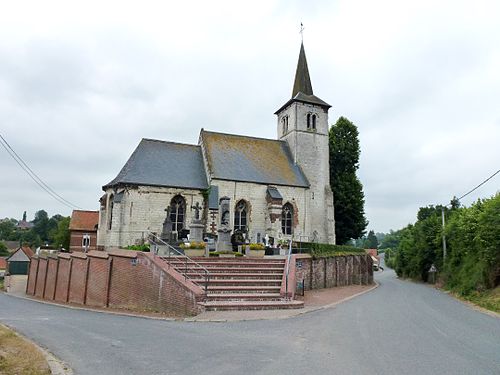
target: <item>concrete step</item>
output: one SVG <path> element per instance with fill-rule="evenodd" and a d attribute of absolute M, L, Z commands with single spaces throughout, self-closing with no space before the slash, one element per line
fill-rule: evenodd
<path fill-rule="evenodd" d="M 282 286 L 266 286 L 244 285 L 208 285 L 208 296 L 214 293 L 263 293 L 263 294 L 268 293 L 279 293 Z"/>
<path fill-rule="evenodd" d="M 163 260 L 166 262 L 176 267 L 182 268 L 183 267 L 201 268 L 200 266 L 204 267 L 208 269 L 215 268 L 262 268 L 279 269 L 283 269 L 286 265 L 279 263 L 273 263 L 251 262 L 202 262 L 197 264 L 188 262 L 187 264 L 181 261 L 173 261 Z"/>
<path fill-rule="evenodd" d="M 240 286 L 244 285 L 259 286 L 277 286 L 281 287 L 281 278 L 278 280 L 273 280 L 251 279 L 214 279 L 210 278 L 209 283 L 209 287 L 213 285 L 229 285 Z M 192 281 L 198 284 L 202 284 L 206 281 L 203 279 L 192 279 Z"/>
<path fill-rule="evenodd" d="M 200 305 L 204 307 L 206 311 L 219 311 L 242 310 L 258 310 L 281 309 L 294 309 L 303 308 L 304 304 L 303 301 L 287 301 L 282 300 L 278 301 L 240 301 L 242 302 L 234 301 L 213 301 L 201 302 Z"/>
<path fill-rule="evenodd" d="M 220 267 L 213 267 L 207 268 L 211 274 L 228 272 L 235 273 L 249 273 L 247 272 L 256 273 L 266 273 L 283 274 L 284 268 L 254 267 Z"/>
<path fill-rule="evenodd" d="M 225 301 L 229 300 L 234 301 L 240 301 L 244 300 L 249 301 L 278 300 L 281 300 L 281 296 L 280 293 L 211 293 L 207 295 L 207 301 Z"/>
<path fill-rule="evenodd" d="M 210 280 L 229 279 L 237 280 L 242 279 L 246 279 L 277 280 L 281 281 L 283 272 L 279 273 L 258 273 L 226 272 L 210 272 Z M 200 277 L 200 273 L 196 272 L 187 272 L 186 275 L 190 278 L 196 279 Z"/>

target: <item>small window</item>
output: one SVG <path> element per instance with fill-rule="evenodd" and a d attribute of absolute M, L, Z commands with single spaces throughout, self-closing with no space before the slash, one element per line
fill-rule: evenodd
<path fill-rule="evenodd" d="M 284 116 L 282 119 L 282 124 L 283 134 L 286 134 L 288 131 L 288 116 Z"/>
<path fill-rule="evenodd" d="M 184 223 L 186 203 L 183 197 L 177 194 L 172 200 L 170 206 L 171 211 L 170 212 L 170 219 L 172 223 L 172 231 L 180 232 L 184 227 Z"/>
<path fill-rule="evenodd" d="M 316 114 L 308 113 L 307 116 L 307 130 L 316 130 L 316 122 L 317 116 Z"/>
<path fill-rule="evenodd" d="M 236 205 L 235 209 L 234 218 L 234 231 L 238 230 L 246 232 L 247 226 L 247 212 L 248 210 L 246 202 L 244 200 L 240 200 Z"/>
<path fill-rule="evenodd" d="M 83 248 L 87 248 L 90 247 L 90 235 L 87 233 L 85 233 L 82 237 L 82 246 Z"/>
<path fill-rule="evenodd" d="M 110 195 L 108 209 L 108 229 L 111 230 L 112 228 L 113 213 L 114 203 L 114 195 Z"/>
<path fill-rule="evenodd" d="M 291 204 L 290 203 L 286 203 L 283 207 L 282 212 L 282 230 L 283 234 L 287 235 L 291 235 L 292 233 L 293 221 L 293 208 Z"/>

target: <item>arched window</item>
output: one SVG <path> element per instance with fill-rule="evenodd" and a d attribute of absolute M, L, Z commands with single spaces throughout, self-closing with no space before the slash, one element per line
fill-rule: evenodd
<path fill-rule="evenodd" d="M 293 221 L 293 208 L 291 204 L 290 203 L 286 203 L 283 207 L 282 212 L 282 230 L 283 234 L 287 235 L 291 235 L 292 233 Z"/>
<path fill-rule="evenodd" d="M 180 232 L 184 227 L 184 221 L 185 217 L 186 205 L 185 201 L 183 197 L 177 194 L 172 200 L 170 204 L 170 219 L 172 223 L 172 231 Z"/>
<path fill-rule="evenodd" d="M 234 228 L 235 232 L 237 230 L 246 231 L 247 225 L 247 214 L 248 210 L 246 202 L 244 200 L 240 200 L 236 205 L 235 207 L 234 218 Z"/>
<path fill-rule="evenodd" d="M 288 116 L 284 116 L 282 119 L 282 124 L 283 134 L 286 134 L 288 131 Z"/>
<path fill-rule="evenodd" d="M 317 116 L 316 114 L 308 113 L 307 116 L 307 129 L 310 130 L 316 130 L 316 122 Z"/>
<path fill-rule="evenodd" d="M 114 196 L 112 193 L 109 198 L 108 211 L 108 229 L 111 230 L 112 228 L 113 211 L 114 203 Z"/>

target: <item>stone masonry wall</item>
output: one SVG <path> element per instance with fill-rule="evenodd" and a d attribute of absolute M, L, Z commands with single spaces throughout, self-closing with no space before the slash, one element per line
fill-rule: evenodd
<path fill-rule="evenodd" d="M 295 255 L 295 280 L 300 283 L 304 280 L 304 289 L 306 290 L 327 288 L 341 286 L 354 285 L 368 285 L 373 283 L 373 265 L 370 255 L 353 255 L 329 257 L 314 259 L 308 255 Z"/>
<path fill-rule="evenodd" d="M 269 217 L 266 198 L 267 185 L 251 183 L 220 180 L 214 179 L 211 183 L 219 187 L 219 197 L 228 196 L 230 199 L 230 219 L 231 227 L 234 220 L 234 211 L 236 203 L 240 200 L 243 199 L 250 203 L 251 208 L 249 218 L 247 222 L 251 242 L 257 242 L 257 233 L 261 234 L 262 239 L 266 233 L 278 239 L 291 239 L 292 236 L 286 236 L 281 234 L 281 216 L 277 220 L 278 224 L 275 227 L 279 228 L 279 232 L 273 233 L 272 226 Z M 306 217 L 307 213 L 307 208 L 306 204 L 308 189 L 299 187 L 281 186 L 276 186 L 283 198 L 283 205 L 288 202 L 292 204 L 295 210 L 296 220 L 293 230 L 293 239 L 297 239 L 303 235 L 310 235 L 309 230 L 310 226 Z"/>
<path fill-rule="evenodd" d="M 87 254 L 82 253 L 60 254 L 56 257 L 50 258 L 36 256 L 32 258 L 28 279 L 27 294 L 48 300 L 55 300 L 59 302 L 105 308 L 110 307 L 120 309 L 161 312 L 179 315 L 196 315 L 199 311 L 198 303 L 202 300 L 204 294 L 202 289 L 189 281 L 152 255 L 138 252 L 118 250 L 107 252 L 92 251 Z"/>
<path fill-rule="evenodd" d="M 335 243 L 333 201 L 333 195 L 330 188 L 329 161 L 328 112 L 319 106 L 307 103 L 293 102 L 278 114 L 278 139 L 285 140 L 289 146 L 295 161 L 301 168 L 310 183 L 310 189 L 308 199 L 308 214 L 310 218 L 310 233 L 317 232 L 316 241 L 326 243 Z M 316 114 L 316 129 L 307 129 L 307 114 Z M 288 132 L 284 132 L 281 122 L 282 116 L 289 116 Z M 309 237 L 309 241 L 314 240 Z"/>
<path fill-rule="evenodd" d="M 194 217 L 194 211 L 190 208 L 198 203 L 203 207 L 203 195 L 201 190 L 160 187 L 137 186 L 119 190 L 124 192 L 121 202 L 113 204 L 113 209 L 111 229 L 109 229 L 110 208 L 109 197 L 116 192 L 112 189 L 107 189 L 107 204 L 100 209 L 100 223 L 97 238 L 98 249 L 128 246 L 141 243 L 147 235 L 144 231 L 150 231 L 160 235 L 162 231 L 162 226 L 166 216 L 165 210 L 174 196 L 181 195 L 186 202 L 185 228 L 189 229 L 189 225 Z"/>

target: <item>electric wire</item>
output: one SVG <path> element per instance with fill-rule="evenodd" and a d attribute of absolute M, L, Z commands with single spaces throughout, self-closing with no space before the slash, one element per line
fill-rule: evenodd
<path fill-rule="evenodd" d="M 500 169 L 496 171 L 496 172 L 481 183 L 465 194 L 458 198 L 458 200 L 460 200 L 476 190 L 487 182 L 500 172 Z"/>
<path fill-rule="evenodd" d="M 0 133 L 1 144 L 9 154 L 16 162 L 28 175 L 36 184 L 50 195 L 60 203 L 70 208 L 75 209 L 73 208 L 82 209 L 76 205 L 65 199 L 57 193 L 40 178 L 24 161 L 15 151 Z"/>

